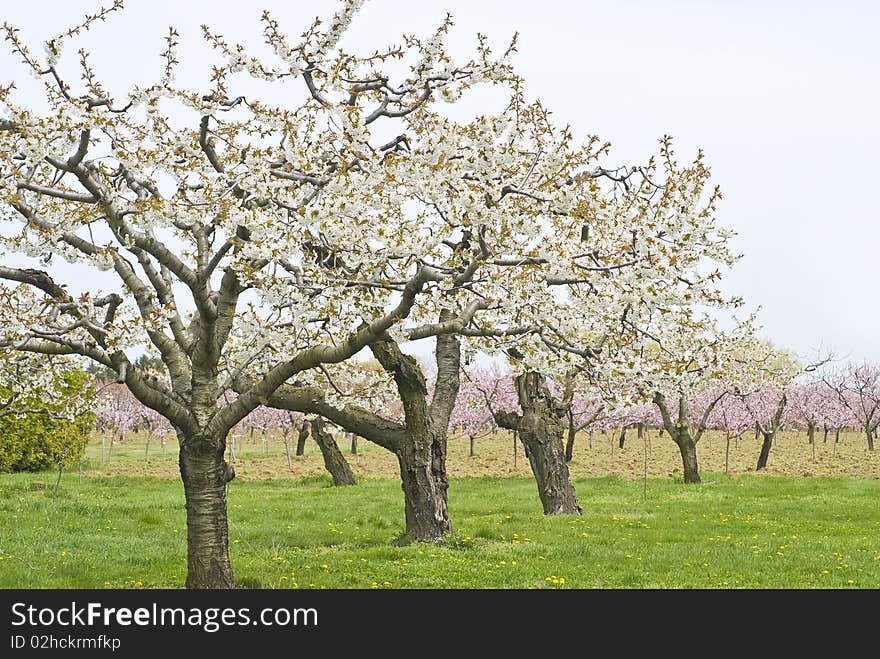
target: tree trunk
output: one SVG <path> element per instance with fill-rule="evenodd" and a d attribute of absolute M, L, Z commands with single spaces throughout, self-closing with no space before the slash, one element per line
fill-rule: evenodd
<path fill-rule="evenodd" d="M 767 433 L 762 432 L 763 437 L 763 441 L 757 464 L 756 470 L 761 470 L 766 468 L 771 447 L 773 442 L 774 434 L 773 432 Z"/>
<path fill-rule="evenodd" d="M 516 377 L 516 386 L 519 402 L 523 412 L 517 421 L 519 436 L 527 450 L 530 465 L 534 474 L 545 514 L 579 514 L 583 511 L 578 504 L 566 461 L 563 441 L 564 425 L 562 419 L 565 412 L 556 405 L 540 374 L 533 372 L 527 372 Z"/>
<path fill-rule="evenodd" d="M 301 427 L 300 425 L 296 448 L 296 456 L 300 456 L 304 455 L 304 451 L 305 443 L 309 435 L 310 425 L 309 421 L 303 420 Z"/>
<path fill-rule="evenodd" d="M 870 426 L 866 428 L 867 445 L 869 451 L 874 451 L 874 430 Z"/>
<path fill-rule="evenodd" d="M 688 433 L 685 432 L 680 434 L 677 443 L 682 459 L 684 478 L 684 483 L 689 484 L 696 484 L 701 482 L 698 470 L 696 447 L 695 443 Z"/>
<path fill-rule="evenodd" d="M 588 448 L 591 449 L 593 448 L 593 441 L 594 431 L 590 430 L 588 434 Z"/>
<path fill-rule="evenodd" d="M 179 465 L 185 493 L 187 521 L 187 538 L 188 546 L 186 587 L 192 589 L 226 589 L 235 587 L 228 549 L 226 486 L 234 477 L 234 470 L 223 458 L 226 442 L 219 438 L 185 437 L 179 435 L 180 445 Z"/>
<path fill-rule="evenodd" d="M 815 424 L 808 422 L 807 427 L 807 432 L 808 442 L 811 444 L 815 444 Z"/>
<path fill-rule="evenodd" d="M 637 437 L 638 439 L 642 439 L 644 438 L 645 430 L 645 425 L 642 421 L 637 424 Z"/>
<path fill-rule="evenodd" d="M 325 429 L 323 418 L 315 417 L 311 422 L 312 437 L 318 445 L 323 457 L 325 466 L 332 478 L 334 486 L 348 486 L 357 484 L 354 475 L 338 446 L 331 433 Z"/>
<path fill-rule="evenodd" d="M 565 458 L 566 462 L 570 462 L 573 457 L 573 448 L 577 431 L 574 423 L 573 416 L 570 412 L 568 415 L 568 433 L 565 448 Z"/>
<path fill-rule="evenodd" d="M 728 430 L 726 433 L 725 458 L 725 464 L 724 473 L 727 474 L 729 473 L 729 464 L 730 442 L 730 433 Z"/>
<path fill-rule="evenodd" d="M 824 435 L 823 440 L 823 444 L 827 444 L 828 435 L 830 430 L 828 426 L 824 426 L 823 429 Z"/>
<path fill-rule="evenodd" d="M 401 542 L 430 542 L 438 540 L 451 530 L 448 512 L 447 499 L 448 481 L 445 468 L 446 442 L 445 432 L 420 432 L 409 429 L 410 441 L 406 442 L 397 453 L 405 502 L 405 516 L 406 530 Z"/>
<path fill-rule="evenodd" d="M 291 450 L 291 443 L 289 438 L 285 437 L 284 441 L 287 463 L 289 471 L 293 471 L 292 463 Z"/>
<path fill-rule="evenodd" d="M 628 429 L 624 426 L 621 430 L 618 441 L 618 447 L 619 449 L 623 449 L 625 444 L 626 434 L 626 430 Z"/>
<path fill-rule="evenodd" d="M 353 433 L 349 433 L 350 437 L 350 454 L 357 456 L 358 454 L 358 442 L 357 435 Z"/>
<path fill-rule="evenodd" d="M 475 438 L 472 434 L 469 437 L 469 457 L 474 457 L 475 455 Z"/>

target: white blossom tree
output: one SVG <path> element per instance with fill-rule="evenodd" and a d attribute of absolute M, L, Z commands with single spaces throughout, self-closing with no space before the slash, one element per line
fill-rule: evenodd
<path fill-rule="evenodd" d="M 533 314 L 542 318 L 538 332 L 482 344 L 483 348 L 506 351 L 516 374 L 515 385 L 522 413 L 499 412 L 494 415 L 499 426 L 516 430 L 527 447 L 546 513 L 576 513 L 580 510 L 570 481 L 562 437 L 566 419 L 576 395 L 600 392 L 612 409 L 622 410 L 634 404 L 652 400 L 644 395 L 645 376 L 657 370 L 645 371 L 644 346 L 653 342 L 658 356 L 678 321 L 697 322 L 692 310 L 700 306 L 725 308 L 739 304 L 739 298 L 725 298 L 717 288 L 721 266 L 730 266 L 737 260 L 728 247 L 732 233 L 715 222 L 715 210 L 722 193 L 709 187 L 710 173 L 701 152 L 693 162 L 682 166 L 675 160 L 670 137 L 663 137 L 659 157 L 650 159 L 646 166 L 603 171 L 591 184 L 604 189 L 584 201 L 592 204 L 589 223 L 580 228 L 580 235 L 571 236 L 560 217 L 558 230 L 572 258 L 559 260 L 552 282 L 565 285 L 565 293 L 548 298 L 535 296 L 531 303 L 544 310 Z"/>
<path fill-rule="evenodd" d="M 337 45 L 361 3 L 347 0 L 326 24 L 316 21 L 297 42 L 289 40 L 268 13 L 263 15 L 265 37 L 274 52 L 271 63 L 203 28 L 220 57 L 204 89 L 185 89 L 176 83 L 178 33 L 169 30 L 158 80 L 118 94 L 104 88 L 85 51 L 80 51 L 78 77 L 61 55 L 70 42 L 123 7 L 120 0 L 44 44 L 44 55 L 34 56 L 16 29 L 5 24 L 6 42 L 43 89 L 41 103 L 22 100 L 13 83 L 0 89 L 0 197 L 3 225 L 2 345 L 8 350 L 85 356 L 116 373 L 139 401 L 167 418 L 178 434 L 188 525 L 188 588 L 234 586 L 228 554 L 226 487 L 235 471 L 224 459 L 228 431 L 285 383 L 319 366 L 343 362 L 371 344 L 452 335 L 474 324 L 483 310 L 502 311 L 545 281 L 548 259 L 542 217 L 580 214 L 576 171 L 597 157 L 601 144 L 572 148 L 570 134 L 545 128 L 547 113 L 538 104 L 526 105 L 508 58 L 515 45 L 496 58 L 481 36 L 472 60 L 454 63 L 442 46 L 449 18 L 427 39 L 405 38 L 404 44 L 363 56 L 344 52 Z M 511 107 L 462 125 L 445 117 L 437 101 L 452 102 L 477 83 L 507 86 Z M 413 477 L 422 487 L 434 476 L 421 460 L 426 444 L 412 444 L 401 471 L 429 470 Z M 160 355 L 165 372 L 159 375 L 135 365 L 130 352 L 146 344 Z M 384 71 L 392 59 L 408 63 L 399 77 Z M 448 419 L 450 395 L 439 416 Z M 226 395 L 239 382 L 237 396 Z"/>

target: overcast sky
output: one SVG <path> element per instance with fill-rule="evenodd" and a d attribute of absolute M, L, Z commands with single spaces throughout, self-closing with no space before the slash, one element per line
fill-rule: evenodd
<path fill-rule="evenodd" d="M 839 357 L 880 360 L 880 307 L 877 303 L 880 244 L 880 214 L 877 209 L 880 148 L 880 38 L 880 3 L 867 1 L 645 0 L 520 2 L 516 0 L 371 0 L 354 22 L 343 45 L 371 51 L 398 40 L 401 33 L 430 34 L 448 10 L 457 22 L 449 42 L 452 51 L 466 57 L 479 30 L 501 48 L 515 30 L 521 34 L 515 64 L 527 81 L 528 96 L 539 98 L 579 135 L 596 134 L 613 145 L 611 162 L 640 163 L 657 150 L 657 139 L 666 132 L 675 138 L 679 160 L 689 160 L 701 146 L 725 194 L 718 219 L 738 233 L 734 249 L 745 256 L 726 277 L 725 289 L 743 295 L 750 307 L 761 305 L 765 336 L 808 357 L 818 347 L 833 348 Z M 127 10 L 83 39 L 101 76 L 119 85 L 156 80 L 166 27 L 174 23 L 181 33 L 181 61 L 207 61 L 198 26 L 206 22 L 233 41 L 258 42 L 260 9 L 270 9 L 287 33 L 298 35 L 316 15 L 328 18 L 337 7 L 334 1 L 126 0 Z M 22 36 L 39 53 L 43 41 L 98 8 L 91 0 L 3 2 L 2 18 L 22 29 Z M 5 50 L 0 57 L 0 83 L 23 76 Z"/>

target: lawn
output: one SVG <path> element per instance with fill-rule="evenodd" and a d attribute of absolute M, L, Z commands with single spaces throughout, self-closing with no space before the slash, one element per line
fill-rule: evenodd
<path fill-rule="evenodd" d="M 393 541 L 403 528 L 403 502 L 398 480 L 370 478 L 351 488 L 331 488 L 328 477 L 231 482 L 229 495 L 231 557 L 239 584 L 246 587 L 317 588 L 672 588 L 880 588 L 880 482 L 869 479 L 705 474 L 701 486 L 685 486 L 675 477 L 651 478 L 645 502 L 640 481 L 613 477 L 578 479 L 575 486 L 585 513 L 580 517 L 543 517 L 533 480 L 522 478 L 453 478 L 449 496 L 455 533 L 440 545 L 394 546 Z M 78 587 L 82 588 L 181 587 L 185 577 L 185 533 L 182 485 L 163 478 L 79 475 L 66 473 L 54 500 L 52 473 L 0 475 L 0 588 Z"/>

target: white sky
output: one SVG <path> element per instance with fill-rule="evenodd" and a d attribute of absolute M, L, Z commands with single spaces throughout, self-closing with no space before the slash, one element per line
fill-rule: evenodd
<path fill-rule="evenodd" d="M 371 52 L 398 40 L 401 33 L 430 34 L 449 10 L 457 21 L 449 42 L 452 51 L 466 57 L 479 30 L 501 49 L 515 30 L 520 32 L 519 51 L 513 62 L 526 79 L 529 97 L 538 97 L 581 136 L 593 133 L 613 144 L 611 162 L 637 164 L 656 151 L 657 139 L 665 133 L 675 136 L 679 160 L 688 160 L 702 147 L 725 194 L 718 219 L 738 233 L 734 248 L 745 256 L 726 277 L 725 289 L 744 295 L 749 306 L 761 305 L 766 337 L 807 357 L 819 347 L 834 349 L 838 357 L 880 360 L 880 308 L 877 303 L 880 238 L 880 213 L 876 210 L 880 151 L 880 38 L 880 3 L 868 1 L 817 2 L 813 0 L 616 0 L 612 2 L 487 0 L 371 0 L 354 22 L 343 45 Z M 100 76 L 120 91 L 132 83 L 156 80 L 166 27 L 174 23 L 181 33 L 181 61 L 208 65 L 198 26 L 206 22 L 234 42 L 255 43 L 260 37 L 259 11 L 269 8 L 288 34 L 299 35 L 316 15 L 328 18 L 337 6 L 333 0 L 286 1 L 282 0 L 127 0 L 127 10 L 82 39 Z M 101 0 L 3 0 L 2 19 L 16 25 L 35 52 L 42 52 L 41 43 L 97 8 Z M 0 48 L 0 83 L 21 78 L 24 71 Z M 75 59 L 76 42 L 65 53 Z"/>

